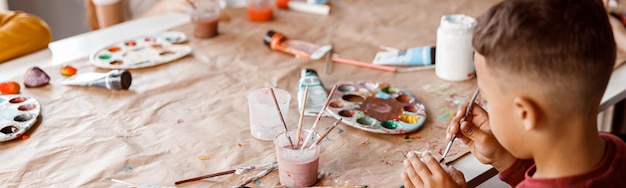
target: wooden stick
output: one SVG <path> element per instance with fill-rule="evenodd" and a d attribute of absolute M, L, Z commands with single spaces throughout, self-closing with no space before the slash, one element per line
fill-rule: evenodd
<path fill-rule="evenodd" d="M 353 60 L 340 57 L 338 55 L 334 54 L 331 58 L 331 60 L 340 63 L 349 64 L 357 66 L 365 67 L 375 69 L 387 71 L 392 72 L 396 72 L 398 68 L 394 67 L 381 65 L 377 65 L 369 63 Z"/>
<path fill-rule="evenodd" d="M 325 111 L 325 110 L 329 104 L 332 97 L 334 93 L 338 86 L 336 83 L 331 90 L 326 100 L 324 105 L 320 111 L 316 119 L 313 124 L 312 128 L 311 128 L 309 133 L 305 139 L 303 145 L 299 148 L 303 150 L 314 132 L 321 118 Z"/>
<path fill-rule="evenodd" d="M 292 149 L 296 149 L 294 146 L 293 142 L 292 142 L 291 138 L 288 133 L 288 129 L 281 111 L 275 94 L 274 89 L 275 88 L 270 88 L 271 94 L 273 98 L 275 105 L 276 108 L 280 117 L 280 119 L 282 123 L 284 130 L 285 135 L 287 138 L 289 142 Z"/>
<path fill-rule="evenodd" d="M 305 87 L 304 94 L 301 104 L 302 104 L 300 114 L 297 131 L 296 144 L 295 148 L 299 148 L 300 140 L 302 131 L 302 127 L 304 115 L 305 108 L 307 103 L 308 93 L 309 85 L 308 87 L 308 83 Z"/>
<path fill-rule="evenodd" d="M 179 184 L 191 182 L 200 180 L 208 178 L 220 176 L 230 174 L 235 173 L 236 170 L 227 170 L 229 171 L 224 171 L 207 175 L 197 177 L 183 180 L 175 182 L 175 185 L 179 185 Z"/>
<path fill-rule="evenodd" d="M 320 143 L 321 143 L 322 140 L 338 125 L 342 120 L 342 118 L 339 118 L 332 126 L 328 131 L 327 131 L 319 138 L 318 139 L 315 143 L 308 147 L 307 149 L 310 149 L 314 147 Z"/>

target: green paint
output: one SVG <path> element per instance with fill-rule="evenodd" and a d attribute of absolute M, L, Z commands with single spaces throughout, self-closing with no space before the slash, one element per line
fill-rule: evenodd
<path fill-rule="evenodd" d="M 384 128 L 391 129 L 397 129 L 398 127 L 398 126 L 397 122 L 392 120 L 387 120 L 389 121 L 386 121 L 381 124 Z"/>
<path fill-rule="evenodd" d="M 111 56 L 106 54 L 102 55 L 101 54 L 98 58 L 103 60 L 107 60 L 111 58 Z"/>

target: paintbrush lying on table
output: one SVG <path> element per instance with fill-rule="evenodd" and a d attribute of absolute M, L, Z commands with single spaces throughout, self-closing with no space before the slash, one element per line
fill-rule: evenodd
<path fill-rule="evenodd" d="M 277 162 L 274 162 L 270 163 L 258 165 L 255 165 L 243 167 L 241 167 L 231 170 L 220 172 L 202 176 L 197 177 L 179 181 L 175 182 L 175 185 L 178 185 L 184 183 L 192 182 L 208 178 L 214 177 L 231 174 L 241 174 L 250 171 L 258 169 L 265 169 L 270 168 L 277 164 Z"/>
<path fill-rule="evenodd" d="M 459 132 L 461 124 L 469 114 L 472 109 L 477 96 L 479 93 L 479 89 L 477 88 L 474 93 L 471 99 L 470 100 L 468 105 L 465 111 L 465 113 L 464 115 L 459 122 Z M 458 134 L 453 134 L 451 139 L 446 147 L 441 159 L 440 158 L 439 163 L 443 162 L 449 151 L 457 135 Z"/>

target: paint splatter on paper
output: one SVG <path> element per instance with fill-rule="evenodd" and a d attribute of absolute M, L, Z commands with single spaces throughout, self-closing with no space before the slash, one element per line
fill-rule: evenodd
<path fill-rule="evenodd" d="M 209 160 L 210 158 L 211 157 L 207 156 L 201 155 L 203 156 L 199 156 L 198 159 L 203 160 Z"/>
<path fill-rule="evenodd" d="M 182 119 L 178 119 L 177 122 L 177 124 L 180 124 L 184 122 L 184 120 Z"/>
<path fill-rule="evenodd" d="M 439 116 L 438 116 L 437 120 L 440 121 L 444 120 L 455 115 L 455 112 L 451 110 L 447 109 L 442 109 L 440 110 L 443 114 Z"/>
<path fill-rule="evenodd" d="M 133 170 L 133 167 L 129 165 L 129 166 L 124 167 L 122 170 L 122 172 L 126 172 L 125 173 Z"/>

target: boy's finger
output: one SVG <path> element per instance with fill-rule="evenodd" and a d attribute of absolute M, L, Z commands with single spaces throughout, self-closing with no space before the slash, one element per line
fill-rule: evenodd
<path fill-rule="evenodd" d="M 422 185 L 423 183 L 421 179 L 417 173 L 413 166 L 409 161 L 409 159 L 408 159 L 403 162 L 403 164 L 405 169 L 404 174 L 406 174 L 408 181 L 404 183 L 406 184 L 416 186 Z"/>
<path fill-rule="evenodd" d="M 448 169 L 448 171 L 452 178 L 456 183 L 458 185 L 462 187 L 464 187 L 460 185 L 465 185 L 466 183 L 463 173 L 460 171 L 459 171 L 452 166 L 449 166 Z"/>
<path fill-rule="evenodd" d="M 482 143 L 486 138 L 487 137 L 486 133 L 485 133 L 473 124 L 469 122 L 466 121 L 461 124 L 461 132 L 463 135 L 463 136 L 468 138 L 472 140 L 473 141 L 477 141 L 478 143 Z"/>
<path fill-rule="evenodd" d="M 420 177 L 428 177 L 432 176 L 432 174 L 429 169 L 422 161 L 417 155 L 415 152 L 410 152 L 407 157 L 413 168 Z"/>
<path fill-rule="evenodd" d="M 433 174 L 444 174 L 446 173 L 437 160 L 428 152 L 424 152 L 422 155 L 422 160 Z"/>
<path fill-rule="evenodd" d="M 413 183 L 409 177 L 409 176 L 406 172 L 402 172 L 401 175 L 401 176 L 403 183 L 403 187 L 406 188 L 415 188 L 415 185 L 414 187 Z"/>

